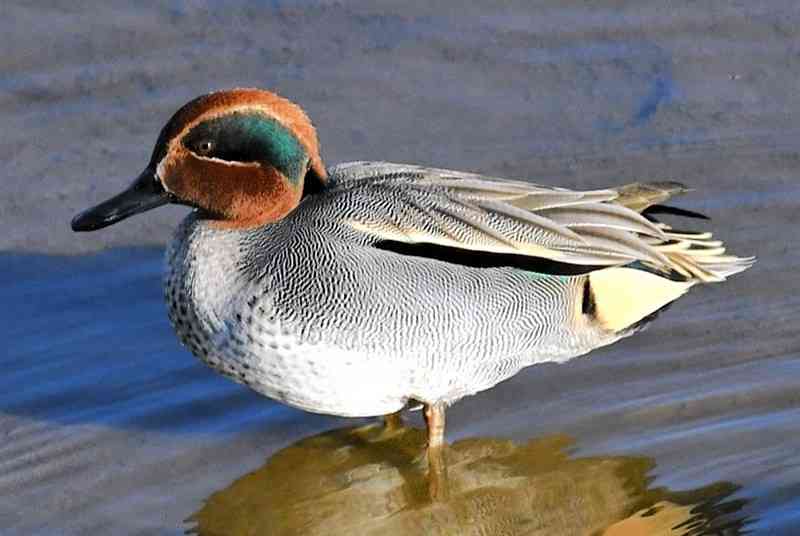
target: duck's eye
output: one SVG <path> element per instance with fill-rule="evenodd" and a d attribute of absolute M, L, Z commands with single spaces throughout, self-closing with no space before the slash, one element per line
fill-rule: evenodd
<path fill-rule="evenodd" d="M 201 140 L 196 144 L 196 152 L 201 155 L 207 155 L 211 153 L 214 149 L 214 141 L 207 139 Z"/>

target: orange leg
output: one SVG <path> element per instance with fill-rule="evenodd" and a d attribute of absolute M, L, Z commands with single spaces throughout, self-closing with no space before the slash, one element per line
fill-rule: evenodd
<path fill-rule="evenodd" d="M 445 406 L 442 404 L 426 404 L 424 410 L 428 433 L 428 448 L 441 448 L 444 444 L 445 422 Z"/>
<path fill-rule="evenodd" d="M 431 499 L 437 501 L 447 500 L 449 493 L 445 455 L 446 446 L 444 441 L 445 423 L 445 406 L 440 404 L 426 404 L 424 410 L 428 433 L 428 448 L 427 452 L 429 473 L 429 491 Z"/>

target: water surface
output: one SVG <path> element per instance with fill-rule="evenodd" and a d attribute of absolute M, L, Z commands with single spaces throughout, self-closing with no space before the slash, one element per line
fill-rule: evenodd
<path fill-rule="evenodd" d="M 338 523 L 395 523 L 397 529 L 432 520 L 443 530 L 466 519 L 487 524 L 501 513 L 504 527 L 546 527 L 565 522 L 577 531 L 640 527 L 647 523 L 768 534 L 800 534 L 800 340 L 798 336 L 800 227 L 800 11 L 791 0 L 762 3 L 512 1 L 497 3 L 245 1 L 36 3 L 0 2 L 0 30 L 7 44 L 0 59 L 0 159 L 3 163 L 0 232 L 0 532 L 4 534 L 180 534 L 191 527 L 237 528 L 232 518 L 255 522 L 298 507 L 335 513 L 347 494 L 360 497 L 371 521 L 348 513 Z M 454 500 L 442 506 L 425 501 L 417 435 L 407 450 L 358 443 L 346 428 L 366 423 L 303 413 L 259 397 L 204 368 L 176 342 L 167 321 L 160 288 L 161 250 L 185 208 L 164 208 L 93 234 L 74 235 L 67 224 L 74 213 L 122 189 L 146 164 L 158 131 L 178 105 L 208 90 L 234 86 L 271 87 L 303 104 L 316 123 L 325 160 L 383 159 L 470 170 L 573 188 L 599 188 L 641 180 L 681 180 L 696 190 L 676 203 L 714 218 L 707 225 L 739 255 L 758 255 L 758 264 L 729 282 L 693 290 L 643 333 L 568 364 L 532 367 L 496 388 L 457 403 L 448 413 L 448 435 L 456 455 Z M 316 452 L 324 479 L 284 479 L 285 464 Z"/>
<path fill-rule="evenodd" d="M 425 454 L 426 433 L 414 428 L 386 429 L 380 424 L 365 427 L 341 429 L 307 438 L 276 453 L 264 465 L 210 496 L 201 509 L 190 517 L 191 533 L 209 536 L 219 534 L 321 535 L 326 534 L 392 535 L 422 534 L 561 535 L 597 534 L 616 535 L 740 534 L 746 522 L 741 512 L 745 499 L 728 499 L 738 488 L 729 482 L 719 482 L 697 489 L 679 492 L 651 486 L 652 459 L 630 456 L 570 456 L 574 441 L 565 436 L 546 436 L 521 444 L 494 438 L 467 438 L 450 445 L 444 450 L 446 469 L 433 491 Z"/>

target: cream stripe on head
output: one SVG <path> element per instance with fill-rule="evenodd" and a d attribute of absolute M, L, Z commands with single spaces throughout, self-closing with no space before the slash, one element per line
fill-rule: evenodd
<path fill-rule="evenodd" d="M 306 150 L 310 159 L 310 166 L 323 182 L 327 179 L 327 173 L 321 158 L 316 131 L 310 119 L 298 105 L 269 91 L 253 88 L 238 88 L 230 90 L 215 92 L 196 98 L 185 105 L 174 114 L 162 131 L 153 156 L 159 160 L 156 166 L 162 168 L 163 159 L 180 144 L 180 140 L 194 127 L 203 122 L 234 112 L 256 112 L 273 118 L 293 133 Z"/>

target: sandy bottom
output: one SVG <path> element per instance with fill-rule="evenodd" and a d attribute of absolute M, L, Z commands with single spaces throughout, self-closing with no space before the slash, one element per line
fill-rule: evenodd
<path fill-rule="evenodd" d="M 361 3 L 167 3 L 159 8 L 115 2 L 69 8 L 5 1 L 0 7 L 0 31 L 8 45 L 0 58 L 0 159 L 4 164 L 0 217 L 0 341 L 0 534 L 180 534 L 192 527 L 205 534 L 230 534 L 276 520 L 299 512 L 303 525 L 287 521 L 280 534 L 312 534 L 321 511 L 345 530 L 392 534 L 464 532 L 463 524 L 511 534 L 581 533 L 646 534 L 682 527 L 776 534 L 800 533 L 800 342 L 798 338 L 800 239 L 800 113 L 800 12 L 791 0 L 730 6 L 729 2 L 602 2 L 602 6 L 546 0 L 533 9 L 523 0 L 481 7 Z M 364 423 L 302 413 L 254 395 L 207 370 L 178 345 L 168 324 L 160 291 L 161 249 L 184 209 L 162 209 L 97 233 L 73 236 L 67 225 L 72 214 L 118 191 L 143 168 L 162 122 L 185 100 L 211 89 L 249 85 L 273 88 L 301 103 L 318 125 L 324 156 L 330 163 L 360 158 L 416 162 L 576 188 L 594 188 L 647 179 L 678 179 L 697 189 L 679 205 L 712 215 L 711 227 L 737 254 L 759 256 L 758 265 L 727 283 L 691 292 L 642 334 L 564 366 L 534 366 L 497 388 L 456 404 L 447 414 L 453 461 L 450 499 L 433 505 L 426 493 L 418 436 L 412 430 L 388 437 L 375 430 L 344 431 Z"/>

